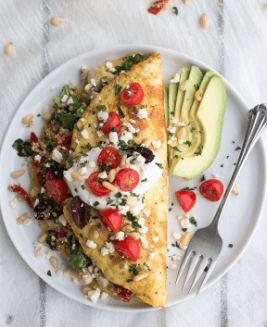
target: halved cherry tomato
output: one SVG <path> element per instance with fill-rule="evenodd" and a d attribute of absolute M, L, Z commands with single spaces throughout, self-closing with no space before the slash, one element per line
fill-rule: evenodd
<path fill-rule="evenodd" d="M 106 227 L 110 228 L 111 231 L 115 233 L 119 231 L 122 224 L 123 217 L 124 216 L 117 211 L 119 210 L 113 209 L 106 209 L 102 211 L 99 214 L 101 220 Z"/>
<path fill-rule="evenodd" d="M 223 193 L 224 187 L 221 181 L 220 181 L 216 179 L 211 179 L 205 181 L 200 185 L 199 190 L 202 196 L 206 198 L 208 200 L 214 202 L 219 201 Z"/>
<path fill-rule="evenodd" d="M 144 93 L 142 88 L 140 84 L 138 83 L 131 83 L 121 92 L 120 97 L 121 101 L 129 105 L 135 105 L 141 103 L 144 97 Z"/>
<path fill-rule="evenodd" d="M 46 181 L 46 182 L 45 186 L 48 193 L 51 197 L 53 201 L 59 204 L 63 202 L 66 198 L 68 191 L 68 187 L 65 181 L 60 179 L 53 179 Z"/>
<path fill-rule="evenodd" d="M 192 209 L 196 202 L 196 196 L 195 192 L 188 190 L 180 190 L 176 192 L 175 193 L 176 197 L 178 202 L 182 209 L 186 212 L 190 211 Z"/>
<path fill-rule="evenodd" d="M 8 188 L 9 191 L 17 193 L 24 201 L 26 201 L 28 205 L 32 208 L 33 208 L 32 200 L 31 199 L 28 193 L 24 188 L 19 185 L 15 185 L 17 184 L 13 185 L 9 185 Z"/>
<path fill-rule="evenodd" d="M 89 188 L 93 194 L 99 197 L 108 195 L 111 191 L 102 185 L 99 181 L 99 180 L 98 174 L 102 172 L 98 171 L 97 172 L 93 172 L 88 178 L 87 180 L 87 184 Z M 114 184 L 114 183 L 115 182 L 111 183 Z"/>
<path fill-rule="evenodd" d="M 127 191 L 125 192 L 131 191 L 138 185 L 139 181 L 139 175 L 137 171 L 133 169 L 129 168 L 123 168 L 117 172 L 116 179 L 116 181 L 119 187 L 122 191 Z"/>
<path fill-rule="evenodd" d="M 109 112 L 109 116 L 107 120 L 103 125 L 103 126 L 98 127 L 103 131 L 103 133 L 107 135 L 111 132 L 113 128 L 116 128 L 116 132 L 118 133 L 121 131 L 122 127 L 122 122 L 120 116 L 115 112 Z"/>
<path fill-rule="evenodd" d="M 137 261 L 139 257 L 140 253 L 140 244 L 134 239 L 130 237 L 127 237 L 123 239 L 125 240 L 119 241 L 115 244 L 115 249 L 120 255 L 125 257 L 125 258 L 133 261 Z"/>
<path fill-rule="evenodd" d="M 58 133 L 54 138 L 54 140 L 58 146 L 69 148 L 70 148 L 71 142 L 71 138 L 69 136 L 62 132 L 63 133 Z"/>
<path fill-rule="evenodd" d="M 121 158 L 117 149 L 113 147 L 109 146 L 106 146 L 100 153 L 97 160 L 97 163 L 100 168 L 104 166 L 105 164 L 108 168 L 112 169 L 116 169 L 120 164 L 121 160 Z"/>
<path fill-rule="evenodd" d="M 162 10 L 164 6 L 169 0 L 157 0 L 159 1 L 155 1 L 148 10 L 149 13 L 156 15 Z"/>
<path fill-rule="evenodd" d="M 114 286 L 115 291 L 120 299 L 124 302 L 129 302 L 132 296 L 132 292 L 129 290 L 128 290 L 121 286 L 116 284 L 113 284 Z"/>

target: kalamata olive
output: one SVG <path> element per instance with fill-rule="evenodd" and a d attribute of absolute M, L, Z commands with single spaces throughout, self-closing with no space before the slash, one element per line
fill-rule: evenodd
<path fill-rule="evenodd" d="M 71 202 L 71 206 L 73 219 L 77 227 L 78 227 L 81 229 L 88 224 L 90 217 L 91 209 L 90 211 L 90 206 L 82 201 L 79 196 L 77 196 L 73 198 Z"/>
<path fill-rule="evenodd" d="M 138 146 L 136 147 L 128 147 L 128 150 L 130 150 L 134 152 L 134 151 L 139 153 L 146 159 L 145 163 L 147 163 L 152 162 L 155 156 L 151 150 L 145 147 Z M 131 153 L 128 153 L 127 157 L 131 156 Z"/>

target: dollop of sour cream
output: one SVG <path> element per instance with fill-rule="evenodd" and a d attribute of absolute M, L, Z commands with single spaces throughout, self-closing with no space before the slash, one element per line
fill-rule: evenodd
<path fill-rule="evenodd" d="M 159 158 L 155 152 L 153 161 L 146 164 L 145 158 L 135 151 L 131 156 L 126 159 L 125 167 L 133 169 L 137 171 L 139 175 L 139 184 L 130 192 L 123 192 L 118 187 L 118 191 L 112 192 L 106 196 L 99 197 L 93 194 L 88 187 L 87 182 L 88 177 L 95 171 L 99 171 L 99 167 L 97 165 L 97 159 L 101 149 L 97 147 L 92 149 L 83 156 L 68 170 L 64 171 L 64 176 L 73 196 L 79 196 L 82 201 L 95 208 L 98 210 L 103 210 L 107 208 L 115 208 L 119 210 L 119 212 L 125 215 L 128 211 L 135 215 L 137 215 L 144 207 L 144 195 L 158 180 L 162 174 L 162 170 L 157 164 L 161 163 Z M 132 206 L 128 206 L 126 203 L 128 197 L 134 197 L 138 199 L 138 205 Z M 85 178 L 82 182 L 77 181 L 72 178 L 72 172 L 76 171 Z M 117 171 L 123 168 L 119 167 L 118 166 Z"/>

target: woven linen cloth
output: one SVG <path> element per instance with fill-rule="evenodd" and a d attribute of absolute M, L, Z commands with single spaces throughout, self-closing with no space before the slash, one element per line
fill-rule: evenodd
<path fill-rule="evenodd" d="M 10 121 L 20 104 L 34 87 L 50 72 L 68 60 L 87 51 L 114 45 L 133 44 L 154 45 L 176 50 L 196 58 L 208 64 L 227 78 L 241 94 L 250 107 L 267 101 L 267 11 L 263 9 L 265 0 L 223 0 L 223 6 L 219 8 L 217 0 L 192 0 L 186 5 L 180 0 L 172 0 L 167 9 L 157 16 L 147 14 L 150 0 L 0 0 L 0 29 L 1 33 L 0 80 L 0 137 L 3 138 Z M 219 326 L 262 327 L 267 326 L 267 230 L 266 218 L 267 209 L 265 209 L 259 228 L 244 255 L 222 279 L 195 298 L 177 305 L 157 311 L 144 313 L 122 313 L 95 309 L 76 302 L 59 293 L 44 283 L 27 265 L 20 256 L 13 245 L 0 217 L 0 327 L 31 327 L 96 326 L 141 327 L 176 326 L 196 327 Z M 210 18 L 210 26 L 204 30 L 200 28 L 199 20 L 203 12 Z M 52 17 L 62 17 L 66 19 L 65 24 L 55 28 L 49 23 Z M 14 52 L 11 57 L 4 54 L 4 46 L 10 42 L 14 43 Z M 170 9 L 175 6 L 179 12 L 177 16 Z M 267 142 L 267 134 L 262 136 Z"/>

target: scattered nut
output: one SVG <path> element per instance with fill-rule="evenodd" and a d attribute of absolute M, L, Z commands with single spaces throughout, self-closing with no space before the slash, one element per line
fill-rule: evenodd
<path fill-rule="evenodd" d="M 122 226 L 121 230 L 124 231 L 128 230 L 133 231 L 133 230 L 131 225 L 126 225 Z"/>
<path fill-rule="evenodd" d="M 95 230 L 92 235 L 93 238 L 99 238 L 99 232 L 96 230 Z"/>
<path fill-rule="evenodd" d="M 204 90 L 203 89 L 199 89 L 199 90 L 195 92 L 195 98 L 197 101 L 201 101 L 203 96 Z"/>
<path fill-rule="evenodd" d="M 127 158 L 127 154 L 125 153 L 124 153 L 121 159 L 121 161 L 120 166 L 123 167 L 125 166 L 125 163 Z"/>
<path fill-rule="evenodd" d="M 39 237 L 38 241 L 41 243 L 47 242 L 46 241 L 46 240 L 48 236 L 48 235 L 49 234 L 45 233 Z"/>
<path fill-rule="evenodd" d="M 139 281 L 147 277 L 148 275 L 148 273 L 146 273 L 144 274 L 135 276 L 134 279 L 134 281 Z"/>
<path fill-rule="evenodd" d="M 23 117 L 22 120 L 23 124 L 28 128 L 32 126 L 33 125 L 33 121 L 32 120 L 34 116 L 34 114 L 30 114 L 28 115 Z"/>
<path fill-rule="evenodd" d="M 237 185 L 235 184 L 233 187 L 232 192 L 233 194 L 238 195 L 239 195 L 239 193 Z"/>
<path fill-rule="evenodd" d="M 188 4 L 190 0 L 182 0 L 184 4 Z"/>
<path fill-rule="evenodd" d="M 267 1 L 264 5 L 264 10 L 267 10 Z"/>
<path fill-rule="evenodd" d="M 17 178 L 23 175 L 26 171 L 27 170 L 17 170 L 19 171 L 12 172 L 11 175 L 13 178 Z"/>
<path fill-rule="evenodd" d="M 49 122 L 52 116 L 50 113 L 43 113 L 42 117 L 44 121 L 48 122 L 48 120 Z"/>
<path fill-rule="evenodd" d="M 84 177 L 82 175 L 75 171 L 74 170 L 71 174 L 71 177 L 75 180 L 79 182 L 83 182 L 84 181 Z"/>
<path fill-rule="evenodd" d="M 58 261 L 56 257 L 52 256 L 50 257 L 50 261 L 51 265 L 55 268 L 58 268 Z"/>
<path fill-rule="evenodd" d="M 88 293 L 91 289 L 92 288 L 88 286 L 84 286 L 82 289 L 83 294 L 87 295 Z"/>
<path fill-rule="evenodd" d="M 221 1 L 220 2 L 219 1 L 217 5 L 219 6 L 217 7 L 223 7 L 223 2 Z"/>
<path fill-rule="evenodd" d="M 103 186 L 112 191 L 116 192 L 118 189 L 117 187 L 112 184 L 108 182 L 104 181 L 102 184 Z"/>
<path fill-rule="evenodd" d="M 187 89 L 189 81 L 187 80 L 181 83 L 179 88 L 181 89 L 179 90 L 185 91 Z"/>
<path fill-rule="evenodd" d="M 66 20 L 64 18 L 56 17 L 51 19 L 51 24 L 54 26 L 58 26 L 64 23 L 65 23 Z"/>
<path fill-rule="evenodd" d="M 108 175 L 108 179 L 111 184 L 115 179 L 116 174 L 116 170 L 114 169 L 110 170 L 110 171 Z"/>
<path fill-rule="evenodd" d="M 7 45 L 6 46 L 4 50 L 5 54 L 9 56 L 13 53 L 14 47 L 12 42 Z"/>
<path fill-rule="evenodd" d="M 127 205 L 130 206 L 135 206 L 139 205 L 139 200 L 137 198 L 133 197 L 129 197 L 126 202 Z"/>
<path fill-rule="evenodd" d="M 205 29 L 209 26 L 210 22 L 210 21 L 206 14 L 203 14 L 200 19 L 200 25 L 202 29 Z"/>
<path fill-rule="evenodd" d="M 133 232 L 129 234 L 129 236 L 136 240 L 138 240 L 140 238 L 140 234 L 137 232 Z"/>
<path fill-rule="evenodd" d="M 183 125 L 182 127 L 180 127 L 177 133 L 177 137 L 180 139 L 184 139 L 186 135 L 186 129 Z"/>
<path fill-rule="evenodd" d="M 187 181 L 191 181 L 193 179 L 189 178 L 185 178 L 184 176 L 184 180 Z"/>
<path fill-rule="evenodd" d="M 18 217 L 17 220 L 17 224 L 21 225 L 22 224 L 23 224 L 26 218 L 27 216 L 28 218 L 28 213 L 24 213 Z"/>
<path fill-rule="evenodd" d="M 190 233 L 189 231 L 185 233 L 180 240 L 180 244 L 183 246 L 188 246 L 189 243 L 192 237 L 191 231 Z"/>

